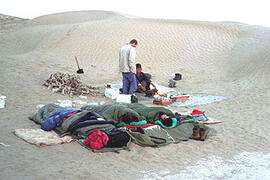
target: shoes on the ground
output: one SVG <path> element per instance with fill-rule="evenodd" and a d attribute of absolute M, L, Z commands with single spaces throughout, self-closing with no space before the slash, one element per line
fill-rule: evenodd
<path fill-rule="evenodd" d="M 202 128 L 201 127 L 199 131 L 200 135 L 200 140 L 203 141 L 205 140 L 206 136 L 206 130 Z"/>
<path fill-rule="evenodd" d="M 175 78 L 174 76 L 173 80 L 181 80 L 182 79 L 182 75 L 179 73 L 175 73 Z"/>
<path fill-rule="evenodd" d="M 188 138 L 196 140 L 200 140 L 200 129 L 198 128 L 193 128 L 193 134 Z"/>
<path fill-rule="evenodd" d="M 176 87 L 176 82 L 171 79 L 169 79 L 168 86 L 172 88 L 175 87 Z"/>

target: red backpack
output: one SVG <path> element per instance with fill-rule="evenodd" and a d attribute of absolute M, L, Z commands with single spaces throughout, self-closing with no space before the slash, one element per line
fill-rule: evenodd
<path fill-rule="evenodd" d="M 107 135 L 107 134 L 100 130 L 94 129 L 89 136 L 85 139 L 84 144 L 86 146 L 90 146 L 91 150 L 92 149 L 98 150 L 102 148 L 107 144 L 109 139 Z"/>

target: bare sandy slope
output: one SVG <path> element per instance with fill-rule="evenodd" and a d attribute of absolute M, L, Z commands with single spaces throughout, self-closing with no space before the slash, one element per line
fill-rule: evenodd
<path fill-rule="evenodd" d="M 201 158 L 211 155 L 218 155 L 228 158 L 240 152 L 247 151 L 269 150 L 270 132 L 269 122 L 270 90 L 270 28 L 232 23 L 218 23 L 152 19 L 130 18 L 113 12 L 91 11 L 83 11 L 48 15 L 29 20 L 12 21 L 14 25 L 7 27 L 6 16 L 1 15 L 0 34 L 0 93 L 7 96 L 7 107 L 0 110 L 0 120 L 1 124 L 0 141 L 11 146 L 7 147 L 0 146 L 0 161 L 1 179 L 62 179 L 137 179 L 142 177 L 141 172 L 160 172 L 167 169 L 172 175 L 187 165 L 193 164 Z M 183 75 L 183 80 L 177 83 L 177 90 L 191 94 L 202 93 L 229 97 L 229 100 L 217 103 L 195 107 L 205 111 L 209 117 L 222 120 L 223 124 L 211 125 L 217 133 L 205 142 L 188 141 L 156 149 L 140 147 L 133 144 L 131 152 L 123 151 L 119 154 L 113 153 L 98 154 L 89 152 L 76 143 L 40 148 L 28 144 L 12 134 L 13 130 L 19 128 L 35 128 L 40 127 L 29 120 L 28 116 L 36 111 L 37 104 L 54 102 L 58 99 L 70 99 L 67 97 L 52 93 L 41 85 L 50 74 L 58 71 L 72 73 L 77 70 L 74 58 L 76 54 L 85 73 L 81 77 L 85 83 L 96 86 L 102 86 L 107 82 L 121 82 L 121 76 L 118 72 L 118 51 L 121 46 L 135 37 L 139 43 L 137 47 L 137 61 L 143 65 L 143 70 L 152 74 L 154 81 L 167 86 L 168 79 L 174 77 L 174 73 L 179 72 Z M 101 96 L 88 98 L 89 102 L 109 101 Z M 179 111 L 190 110 L 183 108 L 174 108 Z"/>

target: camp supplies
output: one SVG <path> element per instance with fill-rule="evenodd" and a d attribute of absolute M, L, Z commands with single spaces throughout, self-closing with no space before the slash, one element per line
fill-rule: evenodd
<path fill-rule="evenodd" d="M 150 89 L 152 90 L 148 90 L 145 92 L 145 96 L 148 97 L 152 97 L 157 93 L 157 89 Z"/>
<path fill-rule="evenodd" d="M 172 101 L 170 100 L 153 100 L 153 104 L 160 105 L 167 105 L 172 104 Z"/>
<path fill-rule="evenodd" d="M 105 87 L 107 88 L 111 88 L 112 86 L 112 84 L 110 83 L 106 83 Z"/>
<path fill-rule="evenodd" d="M 131 103 L 131 95 L 123 94 L 119 94 L 116 99 L 116 102 L 127 103 Z"/>
<path fill-rule="evenodd" d="M 76 63 L 78 68 L 77 73 L 80 74 L 84 73 L 83 69 L 80 69 L 78 61 L 76 55 L 75 57 Z"/>
<path fill-rule="evenodd" d="M 198 121 L 206 121 L 209 119 L 204 115 L 206 114 L 201 114 L 197 115 L 192 115 L 195 120 Z"/>
<path fill-rule="evenodd" d="M 182 79 L 182 75 L 179 73 L 175 73 L 175 78 L 174 76 L 173 80 L 181 80 Z"/>
<path fill-rule="evenodd" d="M 54 104 L 61 106 L 60 107 L 68 108 L 69 107 L 73 107 L 73 104 L 71 100 L 59 100 L 58 98 L 57 103 Z"/>
<path fill-rule="evenodd" d="M 167 105 L 172 104 L 172 101 L 169 97 L 169 95 L 165 96 L 159 95 L 155 95 L 154 97 L 153 104 L 160 105 Z"/>
<path fill-rule="evenodd" d="M 136 95 L 135 94 L 131 95 L 123 94 L 119 94 L 116 99 L 116 102 L 125 103 L 138 103 L 138 99 Z"/>
<path fill-rule="evenodd" d="M 201 141 L 205 141 L 206 135 L 207 137 L 206 130 L 202 128 L 200 128 L 200 133 L 199 131 L 200 135 L 200 139 Z"/>
<path fill-rule="evenodd" d="M 174 80 L 170 79 L 169 78 L 168 86 L 171 88 L 176 87 L 176 82 Z"/>
<path fill-rule="evenodd" d="M 195 127 L 193 129 L 193 133 L 192 134 L 189 138 L 191 139 L 198 140 L 200 139 L 200 132 L 199 128 Z"/>
<path fill-rule="evenodd" d="M 0 96 L 0 109 L 3 108 L 5 108 L 6 98 L 6 96 Z"/>
<path fill-rule="evenodd" d="M 199 109 L 194 109 L 192 113 L 191 114 L 193 118 L 197 121 L 207 121 L 208 119 L 203 111 L 197 110 Z"/>
<path fill-rule="evenodd" d="M 119 95 L 119 89 L 110 87 L 109 88 L 105 88 L 105 94 L 104 92 L 105 97 L 107 97 L 111 99 L 116 99 Z"/>
<path fill-rule="evenodd" d="M 207 133 L 205 129 L 203 128 L 194 127 L 193 129 L 193 133 L 189 138 L 191 139 L 205 141 L 205 139 L 207 135 Z"/>
<path fill-rule="evenodd" d="M 170 98 L 173 102 L 180 102 L 188 100 L 190 96 L 188 95 L 183 95 L 185 94 L 181 95 L 171 95 Z"/>
<path fill-rule="evenodd" d="M 125 130 L 117 128 L 115 128 L 108 131 L 105 131 L 107 135 L 109 138 L 109 140 L 106 146 L 105 147 L 115 148 L 118 147 L 118 148 L 120 147 L 127 146 L 128 142 L 130 141 L 130 137 L 128 133 Z"/>
<path fill-rule="evenodd" d="M 131 103 L 138 103 L 138 97 L 134 94 L 132 95 L 131 96 Z"/>
<path fill-rule="evenodd" d="M 184 120 L 182 121 L 185 122 L 187 123 L 188 122 L 195 122 L 195 119 L 193 117 L 192 119 Z"/>
<path fill-rule="evenodd" d="M 181 102 L 185 101 L 189 99 L 190 95 L 180 93 L 179 91 L 177 94 L 171 95 L 170 94 L 164 95 L 157 93 L 157 95 L 154 95 L 154 99 L 153 103 L 159 105 L 167 105 L 171 104 L 175 102 Z"/>
<path fill-rule="evenodd" d="M 109 139 L 107 135 L 107 134 L 100 130 L 94 129 L 90 135 L 85 139 L 84 144 L 85 146 L 89 146 L 91 149 L 95 149 L 98 150 L 104 147 L 108 143 Z"/>

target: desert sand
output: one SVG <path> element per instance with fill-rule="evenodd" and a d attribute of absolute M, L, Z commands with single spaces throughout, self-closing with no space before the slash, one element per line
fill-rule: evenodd
<path fill-rule="evenodd" d="M 178 20 L 132 18 L 119 13 L 98 11 L 84 11 L 82 12 L 71 12 L 47 15 L 28 20 L 4 15 L 0 15 L 0 94 L 7 96 L 6 108 L 0 110 L 1 129 L 0 134 L 0 142 L 11 146 L 6 147 L 0 145 L 0 161 L 1 179 L 142 179 L 146 178 L 159 179 L 170 179 L 168 175 L 175 175 L 186 167 L 194 165 L 203 158 L 214 156 L 230 159 L 239 153 L 248 152 L 261 152 L 270 154 L 270 128 L 269 123 L 270 109 L 270 28 L 230 22 L 209 22 Z M 223 121 L 210 127 L 216 132 L 206 142 L 190 141 L 173 144 L 160 148 L 142 147 L 132 144 L 130 152 L 122 150 L 120 154 L 114 153 L 92 153 L 75 142 L 68 144 L 58 145 L 39 148 L 29 144 L 15 136 L 12 132 L 19 128 L 38 128 L 39 126 L 28 119 L 29 115 L 37 111 L 36 105 L 54 102 L 58 99 L 70 99 L 69 97 L 54 93 L 42 86 L 44 80 L 48 79 L 50 74 L 58 71 L 73 74 L 77 71 L 74 55 L 78 57 L 81 66 L 85 72 L 81 77 L 83 83 L 102 88 L 106 82 L 114 83 L 121 82 L 121 75 L 118 71 L 118 54 L 119 48 L 134 38 L 138 40 L 136 61 L 142 64 L 143 71 L 151 73 L 154 81 L 166 86 L 169 78 L 174 77 L 174 73 L 179 72 L 183 75 L 183 80 L 177 82 L 177 91 L 193 94 L 207 94 L 228 97 L 225 101 L 193 107 L 207 112 L 207 116 Z M 88 97 L 89 102 L 112 101 L 101 94 L 96 97 Z M 181 107 L 173 107 L 177 111 L 187 111 L 193 109 Z M 269 160 L 265 167 L 269 169 Z"/>

